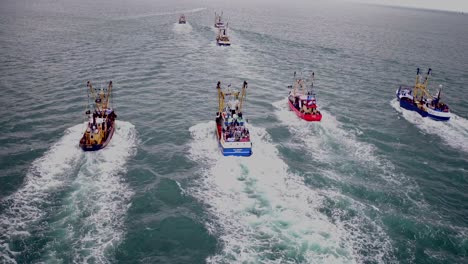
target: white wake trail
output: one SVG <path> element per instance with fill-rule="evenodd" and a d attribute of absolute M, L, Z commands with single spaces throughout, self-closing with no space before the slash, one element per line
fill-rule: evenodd
<path fill-rule="evenodd" d="M 64 236 L 57 238 L 47 246 L 46 262 L 55 262 L 66 261 L 57 254 L 55 249 L 60 247 L 63 242 L 71 245 L 73 252 L 73 258 L 75 263 L 112 263 L 112 252 L 121 240 L 124 234 L 124 223 L 126 214 L 133 192 L 123 178 L 126 171 L 126 164 L 129 158 L 136 153 L 137 136 L 135 127 L 130 123 L 117 120 L 115 133 L 110 143 L 106 148 L 99 151 L 85 153 L 83 161 L 76 177 L 71 184 L 72 190 L 63 203 L 60 213 L 63 217 L 52 223 L 52 229 L 63 231 Z"/>
<path fill-rule="evenodd" d="M 182 24 L 176 23 L 173 24 L 173 31 L 178 34 L 187 34 L 191 32 L 192 32 L 193 29 L 191 25 L 187 22 L 186 24 Z"/>
<path fill-rule="evenodd" d="M 318 209 L 322 203 L 322 198 L 304 184 L 301 178 L 290 173 L 288 167 L 280 158 L 276 148 L 270 141 L 265 129 L 251 127 L 253 153 L 252 157 L 223 157 L 219 150 L 214 135 L 214 121 L 190 127 L 190 131 L 194 139 L 191 145 L 190 153 L 193 160 L 206 165 L 199 180 L 188 192 L 207 205 L 207 209 L 214 218 L 212 222 L 206 224 L 211 231 L 218 234 L 224 246 L 221 253 L 211 257 L 206 261 L 216 263 L 222 262 L 243 263 L 273 262 L 282 263 L 312 262 L 317 263 L 353 263 L 355 258 L 352 254 L 352 248 L 344 238 L 342 229 L 329 221 Z"/>
<path fill-rule="evenodd" d="M 426 117 L 425 118 L 421 117 L 419 113 L 401 108 L 397 99 L 394 99 L 390 101 L 391 106 L 405 118 L 406 120 L 415 125 L 424 132 L 430 134 L 437 135 L 449 145 L 454 148 L 468 153 L 468 120 L 453 113 L 449 121 L 444 122 L 436 121 Z"/>
<path fill-rule="evenodd" d="M 286 98 L 272 104 L 277 109 L 276 114 L 279 119 L 289 130 L 302 151 L 317 163 L 315 169 L 321 176 L 332 179 L 332 181 L 348 185 L 361 185 L 365 188 L 377 188 L 382 184 L 409 192 L 418 192 L 413 183 L 407 186 L 409 180 L 401 175 L 395 174 L 393 164 L 376 156 L 376 149 L 373 145 L 359 141 L 354 133 L 349 132 L 342 128 L 338 120 L 328 111 L 321 110 L 323 117 L 320 122 L 307 122 L 297 117 L 294 112 L 290 111 Z M 346 231 L 348 241 L 352 244 L 356 258 L 360 262 L 370 261 L 383 262 L 388 261 L 392 254 L 392 247 L 390 239 L 381 226 L 382 224 L 368 216 L 366 212 L 378 210 L 375 206 L 364 204 L 334 190 L 317 190 L 319 194 L 328 200 L 324 207 L 331 212 L 335 224 Z M 367 177 L 376 177 L 385 181 L 380 183 L 373 179 L 370 183 L 368 178 L 361 178 L 363 174 Z M 347 215 L 351 212 L 356 212 L 352 218 Z M 369 170 L 373 170 L 371 174 L 365 173 Z M 345 203 L 347 206 L 338 206 Z"/>
<path fill-rule="evenodd" d="M 25 178 L 23 186 L 2 201 L 6 208 L 0 216 L 0 249 L 4 248 L 6 253 L 0 252 L 0 257 L 11 258 L 20 252 L 12 252 L 8 250 L 8 242 L 14 239 L 20 239 L 30 235 L 30 229 L 47 214 L 45 209 L 51 204 L 51 196 L 60 191 L 68 185 L 71 180 L 72 173 L 83 156 L 83 151 L 78 147 L 79 140 L 85 128 L 85 124 L 80 124 L 67 129 L 64 136 L 57 141 L 44 155 L 33 162 Z"/>

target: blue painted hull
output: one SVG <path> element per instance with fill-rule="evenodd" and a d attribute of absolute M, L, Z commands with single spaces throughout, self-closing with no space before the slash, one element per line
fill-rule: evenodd
<path fill-rule="evenodd" d="M 399 99 L 400 104 L 400 108 L 401 107 L 408 110 L 417 112 L 423 117 L 427 117 L 428 115 L 428 113 L 427 112 L 420 109 L 414 104 L 406 101 L 400 100 Z"/>
<path fill-rule="evenodd" d="M 432 119 L 438 121 L 447 121 L 451 118 L 449 117 L 443 117 L 432 115 L 429 113 L 428 112 L 427 116 Z"/>
<path fill-rule="evenodd" d="M 424 110 L 419 108 L 413 103 L 399 99 L 398 94 L 397 96 L 397 101 L 398 99 L 400 103 L 400 107 L 404 108 L 404 109 L 417 112 L 423 117 L 428 117 L 434 120 L 439 121 L 447 121 L 451 118 L 450 117 L 440 116 L 433 115 Z"/>
<path fill-rule="evenodd" d="M 104 148 L 103 144 L 97 144 L 95 145 L 82 145 L 81 147 L 83 151 L 96 151 Z"/>
<path fill-rule="evenodd" d="M 224 156 L 236 156 L 247 157 L 252 155 L 252 148 L 224 148 L 221 143 L 220 141 L 219 143 L 219 147 L 221 151 Z"/>

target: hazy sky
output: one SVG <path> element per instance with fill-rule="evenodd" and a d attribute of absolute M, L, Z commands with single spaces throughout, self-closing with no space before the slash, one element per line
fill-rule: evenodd
<path fill-rule="evenodd" d="M 348 1 L 367 3 L 380 4 L 386 5 L 411 7 L 431 9 L 444 10 L 464 12 L 468 12 L 468 0 L 345 0 Z"/>

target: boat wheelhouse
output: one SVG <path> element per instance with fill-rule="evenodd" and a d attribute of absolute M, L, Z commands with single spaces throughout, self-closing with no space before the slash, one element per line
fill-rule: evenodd
<path fill-rule="evenodd" d="M 224 29 L 225 27 L 225 25 L 223 21 L 222 22 L 222 17 L 223 13 L 221 11 L 221 14 L 217 14 L 215 11 L 215 16 L 214 27 L 220 29 Z"/>
<path fill-rule="evenodd" d="M 224 156 L 252 156 L 252 143 L 250 137 L 250 132 L 247 126 L 247 122 L 242 112 L 243 102 L 246 96 L 247 82 L 244 81 L 243 86 L 240 92 L 231 89 L 229 85 L 226 89 L 221 88 L 221 82 L 217 82 L 218 102 L 218 111 L 216 115 L 216 133 L 221 151 Z"/>
<path fill-rule="evenodd" d="M 296 73 L 295 71 L 293 85 L 287 87 L 291 89 L 288 98 L 288 104 L 290 109 L 295 112 L 298 117 L 306 121 L 321 121 L 322 115 L 320 111 L 318 111 L 317 100 L 313 87 L 314 75 L 313 71 L 309 82 L 311 84 L 307 85 L 305 80 L 301 78 L 296 78 Z"/>
<path fill-rule="evenodd" d="M 110 81 L 107 89 L 100 89 L 100 91 L 96 91 L 93 87 L 90 81 L 87 82 L 88 92 L 88 99 L 90 94 L 94 101 L 93 106 L 93 112 L 88 108 L 85 113 L 88 120 L 86 129 L 79 143 L 80 147 L 85 151 L 95 151 L 106 147 L 110 142 L 115 130 L 115 120 L 117 116 L 111 107 L 110 103 L 112 92 L 112 81 Z"/>
<path fill-rule="evenodd" d="M 429 79 L 429 78 L 433 70 L 429 68 L 423 82 L 419 67 L 417 68 L 417 72 L 415 84 L 414 86 L 401 85 L 396 92 L 396 96 L 402 108 L 412 111 L 418 112 L 423 117 L 428 117 L 434 120 L 441 121 L 448 121 L 451 116 L 449 107 L 441 101 L 442 86 L 440 86 L 436 96 L 431 95 L 427 88 Z"/>
<path fill-rule="evenodd" d="M 218 46 L 229 46 L 231 45 L 230 38 L 227 34 L 227 24 L 223 29 L 219 29 L 218 36 L 217 34 L 216 41 Z"/>
<path fill-rule="evenodd" d="M 182 14 L 179 19 L 179 24 L 186 24 L 186 19 L 184 14 Z"/>

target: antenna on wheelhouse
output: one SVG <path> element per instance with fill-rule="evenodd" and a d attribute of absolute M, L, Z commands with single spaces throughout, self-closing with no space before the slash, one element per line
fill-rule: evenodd
<path fill-rule="evenodd" d="M 310 84 L 312 90 L 313 87 L 314 79 L 315 75 L 313 71 L 312 73 L 311 76 L 311 86 Z"/>

